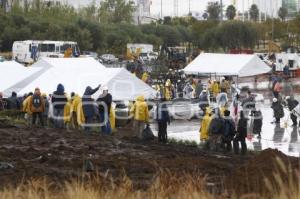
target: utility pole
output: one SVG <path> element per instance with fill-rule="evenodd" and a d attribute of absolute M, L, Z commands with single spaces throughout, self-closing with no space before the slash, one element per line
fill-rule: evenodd
<path fill-rule="evenodd" d="M 245 5 L 243 4 L 245 4 L 244 1 L 245 0 L 242 0 L 242 20 L 244 23 L 245 19 Z"/>
<path fill-rule="evenodd" d="M 262 21 L 262 11 L 261 0 L 258 0 L 259 16 L 259 23 L 263 22 Z"/>
<path fill-rule="evenodd" d="M 267 21 L 267 0 L 265 0 L 265 11 L 264 20 Z"/>
<path fill-rule="evenodd" d="M 162 0 L 161 1 L 161 18 L 163 21 L 163 5 Z"/>
<path fill-rule="evenodd" d="M 189 13 L 187 14 L 191 15 L 191 0 L 189 0 Z"/>
<path fill-rule="evenodd" d="M 224 1 L 220 0 L 221 14 L 220 19 L 221 17 L 220 21 L 223 21 L 223 2 Z"/>
<path fill-rule="evenodd" d="M 248 1 L 248 5 L 247 3 L 248 7 L 248 13 L 247 11 L 248 15 L 248 21 L 250 21 L 250 8 L 251 8 L 249 0 Z"/>

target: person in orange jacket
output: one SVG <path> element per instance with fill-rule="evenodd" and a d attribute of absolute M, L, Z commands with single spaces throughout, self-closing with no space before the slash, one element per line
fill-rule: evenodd
<path fill-rule="evenodd" d="M 29 107 L 32 114 L 32 125 L 35 125 L 37 117 L 38 117 L 40 122 L 41 126 L 44 126 L 43 115 L 42 115 L 45 110 L 45 104 L 44 99 L 41 95 L 40 89 L 38 88 L 36 88 L 34 93 L 33 95 L 29 101 Z"/>

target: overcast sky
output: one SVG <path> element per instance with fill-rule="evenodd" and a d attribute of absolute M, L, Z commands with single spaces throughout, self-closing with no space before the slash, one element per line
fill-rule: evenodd
<path fill-rule="evenodd" d="M 190 0 L 191 7 L 191 11 L 204 11 L 206 8 L 208 2 L 211 1 L 219 1 L 217 0 Z M 174 7 L 173 0 L 162 0 L 163 4 L 163 15 L 168 16 L 173 16 L 174 14 Z M 179 6 L 178 12 L 180 16 L 188 14 L 189 8 L 189 0 L 178 0 L 178 8 Z M 161 0 L 152 0 L 151 13 L 151 14 L 155 15 L 159 15 L 161 11 Z M 66 0 L 70 3 L 76 7 L 78 7 L 78 5 L 85 5 L 89 4 L 94 1 L 92 0 Z M 230 0 L 223 0 L 224 4 L 227 5 L 232 1 Z M 96 0 L 96 2 L 100 2 L 100 0 Z"/>
<path fill-rule="evenodd" d="M 238 4 L 237 5 L 237 9 L 241 11 L 244 10 L 248 10 L 250 6 L 254 3 L 261 6 L 259 6 L 262 11 L 266 10 L 267 13 L 270 14 L 273 6 L 276 14 L 278 12 L 277 11 L 281 5 L 281 0 L 237 0 Z M 212 2 L 221 1 L 219 0 L 190 0 L 191 7 L 191 11 L 194 11 L 201 12 L 205 11 L 207 6 L 208 2 Z M 174 16 L 174 8 L 173 4 L 174 0 L 162 0 L 163 15 L 166 16 Z M 179 16 L 186 15 L 188 14 L 189 8 L 189 0 L 178 0 L 178 12 Z M 161 0 L 150 0 L 152 1 L 151 12 L 152 15 L 160 15 L 161 9 Z M 61 1 L 66 1 L 76 7 L 80 6 L 78 5 L 84 6 L 89 4 L 93 2 L 93 0 L 63 0 Z M 223 0 L 224 8 L 225 9 L 227 8 L 226 7 L 232 3 L 232 0 Z M 100 4 L 98 3 L 102 0 L 95 0 L 96 4 Z M 242 1 L 243 3 L 244 1 L 244 7 L 243 5 Z"/>

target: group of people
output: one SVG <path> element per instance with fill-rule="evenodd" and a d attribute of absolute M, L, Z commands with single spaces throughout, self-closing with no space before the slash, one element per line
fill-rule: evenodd
<path fill-rule="evenodd" d="M 249 90 L 245 99 L 240 99 L 239 93 L 235 91 L 232 82 L 224 78 L 219 81 L 213 81 L 209 80 L 205 86 L 200 80 L 187 82 L 182 88 L 183 96 L 189 99 L 193 98 L 199 101 L 199 106 L 203 113 L 200 130 L 200 139 L 206 149 L 221 150 L 228 152 L 233 151 L 237 154 L 239 153 L 246 154 L 247 150 L 246 140 L 249 129 L 249 123 L 253 121 L 253 128 L 251 131 L 260 138 L 263 122 L 262 111 L 256 106 L 255 97 Z M 2 92 L 0 95 L 0 111 L 7 109 L 10 110 L 20 110 L 25 114 L 25 118 L 33 125 L 39 125 L 44 126 L 45 122 L 52 123 L 55 128 L 73 128 L 77 129 L 81 126 L 88 132 L 94 127 L 93 124 L 100 124 L 101 132 L 105 134 L 111 134 L 115 126 L 115 111 L 112 105 L 112 95 L 108 92 L 108 88 L 100 85 L 94 88 L 87 86 L 82 97 L 75 93 L 71 93 L 69 98 L 62 84 L 58 84 L 56 91 L 49 95 L 43 94 L 39 88 L 36 88 L 33 93 L 29 93 L 20 98 L 14 91 L 8 99 L 4 100 Z M 169 114 L 167 101 L 172 100 L 176 95 L 178 84 L 174 85 L 170 79 L 167 79 L 164 85 L 157 87 L 158 99 L 154 118 L 156 119 L 158 126 L 158 139 L 160 142 L 167 143 L 167 127 L 171 120 Z M 276 79 L 273 83 L 272 91 L 274 96 L 271 107 L 274 112 L 275 123 L 280 123 L 280 119 L 284 117 L 284 111 L 283 106 L 286 105 L 290 111 L 290 116 L 294 126 L 298 125 L 297 118 L 298 114 L 294 112 L 295 107 L 300 103 L 292 97 L 288 96 L 283 101 L 280 94 L 282 88 L 280 79 Z M 138 96 L 134 102 L 129 107 L 131 117 L 133 118 L 134 133 L 137 137 L 142 138 L 145 128 L 150 122 L 148 104 L 143 96 Z M 101 88 L 102 94 L 95 100 L 92 96 Z M 232 106 L 229 105 L 229 95 L 232 94 Z M 216 108 L 211 108 L 213 104 Z"/>
<path fill-rule="evenodd" d="M 50 122 L 56 128 L 73 128 L 77 129 L 80 125 L 87 131 L 91 129 L 93 123 L 100 124 L 102 133 L 108 134 L 112 134 L 112 126 L 114 129 L 114 110 L 112 107 L 112 95 L 108 92 L 108 88 L 106 86 L 102 87 L 102 94 L 95 100 L 91 97 L 100 89 L 100 85 L 93 90 L 89 85 L 85 90 L 84 95 L 81 97 L 73 92 L 71 93 L 70 97 L 68 97 L 62 84 L 58 84 L 56 90 L 48 96 L 46 94 L 42 94 L 40 88 L 35 88 L 34 93 L 30 93 L 18 98 L 16 93 L 12 91 L 12 96 L 5 100 L 4 101 L 2 92 L 0 95 L 0 110 L 14 110 L 23 113 L 26 120 L 32 125 L 36 125 L 45 126 L 45 123 L 50 126 Z"/>
<path fill-rule="evenodd" d="M 255 99 L 249 90 L 246 98 L 242 100 L 239 99 L 239 95 L 240 94 L 236 93 L 232 103 L 232 107 L 233 113 L 229 110 L 228 101 L 225 100 L 224 103 L 216 103 L 217 107 L 212 109 L 209 104 L 202 103 L 200 108 L 204 111 L 204 116 L 201 121 L 200 134 L 200 139 L 206 149 L 212 149 L 218 151 L 222 150 L 225 152 L 231 152 L 233 147 L 235 155 L 236 154 L 240 153 L 240 149 L 239 145 L 241 144 L 241 153 L 246 154 L 247 150 L 246 139 L 248 134 L 250 119 L 253 123 L 253 134 L 257 134 L 258 138 L 262 137 L 261 136 L 261 132 L 263 121 L 262 113 L 259 108 L 255 106 Z M 223 92 L 226 97 L 224 90 Z M 224 95 L 220 93 L 219 95 Z"/>

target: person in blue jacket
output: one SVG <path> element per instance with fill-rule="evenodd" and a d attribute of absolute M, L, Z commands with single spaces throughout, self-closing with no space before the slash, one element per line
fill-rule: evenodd
<path fill-rule="evenodd" d="M 95 101 L 92 97 L 92 95 L 96 93 L 99 89 L 101 85 L 99 85 L 99 86 L 94 89 L 93 89 L 89 86 L 86 87 L 84 94 L 82 97 L 82 106 L 85 119 L 85 125 L 86 123 L 85 130 L 91 130 L 90 125 L 93 121 L 94 117 L 97 117 L 99 113 L 98 112 L 98 107 Z"/>
<path fill-rule="evenodd" d="M 166 103 L 166 98 L 162 98 L 160 103 L 158 103 L 157 110 L 157 114 L 158 130 L 158 141 L 163 143 L 167 143 L 167 125 L 170 124 L 170 118 L 167 104 Z"/>

